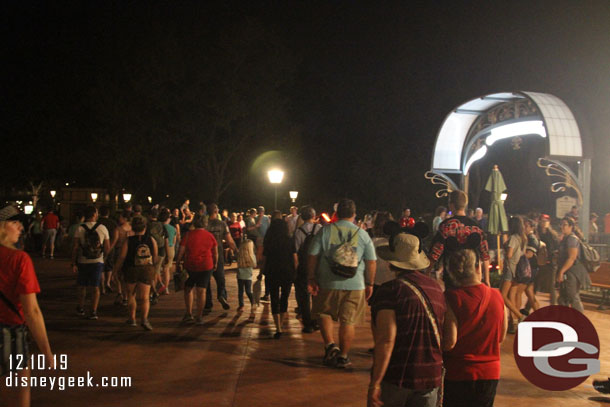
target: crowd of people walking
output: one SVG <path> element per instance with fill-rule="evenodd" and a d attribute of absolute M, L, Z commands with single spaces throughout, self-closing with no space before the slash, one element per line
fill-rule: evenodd
<path fill-rule="evenodd" d="M 310 334 L 319 329 L 323 344 L 320 354 L 323 365 L 344 370 L 351 365 L 350 353 L 357 324 L 363 323 L 369 307 L 374 343 L 368 406 L 435 406 L 440 398 L 446 406 L 492 406 L 500 376 L 500 344 L 531 311 L 539 308 L 536 291 L 550 292 L 550 301 L 584 311 L 578 291 L 590 283 L 579 249 L 583 239 L 572 216 L 561 219 L 559 235 L 550 225 L 550 216 L 542 214 L 536 218 L 512 216 L 503 250 L 496 250 L 496 261 L 502 252 L 504 266 L 497 287 L 492 289 L 491 258 L 483 213 L 479 208 L 467 216 L 468 199 L 463 191 L 452 191 L 446 207 L 439 207 L 430 225 L 411 217 L 411 209 L 405 209 L 397 222 L 389 212 L 373 212 L 358 222 L 355 202 L 345 198 L 336 203 L 333 216 L 318 216 L 313 206 L 291 207 L 288 217 L 277 211 L 268 216 L 263 206 L 240 213 L 222 212 L 216 203 L 201 204 L 192 212 L 189 199 L 179 208 L 154 207 L 145 215 L 140 205 L 127 206 L 112 218 L 109 207 L 86 207 L 69 229 L 71 270 L 77 283 L 76 314 L 93 321 L 104 316 L 98 314 L 99 295 L 113 293 L 116 306 L 125 306 L 126 328 L 139 326 L 152 332 L 155 313 L 150 308 L 163 296 L 183 291 L 185 311 L 180 323 L 201 325 L 216 300 L 224 310 L 230 309 L 232 300 L 227 295 L 225 266 L 237 261 L 238 313 L 245 310 L 244 294 L 254 315 L 260 301 L 269 301 L 275 327 L 273 338 L 282 339 L 288 314 L 288 303 L 293 286 L 303 333 Z M 23 230 L 19 211 L 11 204 L 0 210 L 0 322 L 5 341 L 17 343 L 3 354 L 27 354 L 26 325 L 43 355 L 53 358 L 36 295 L 40 291 L 30 256 L 18 248 Z M 41 255 L 54 259 L 59 219 L 51 210 L 27 230 L 40 242 Z M 27 402 L 29 395 L 23 390 L 14 396 Z M 7 374 L 10 370 L 5 357 L 0 374 Z"/>

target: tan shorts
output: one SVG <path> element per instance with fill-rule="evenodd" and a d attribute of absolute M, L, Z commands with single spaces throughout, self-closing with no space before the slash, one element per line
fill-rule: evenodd
<path fill-rule="evenodd" d="M 317 319 L 321 316 L 330 316 L 334 321 L 338 321 L 343 324 L 350 325 L 359 324 L 364 322 L 366 306 L 365 295 L 365 290 L 332 290 L 320 289 L 318 295 L 312 297 L 312 318 Z"/>

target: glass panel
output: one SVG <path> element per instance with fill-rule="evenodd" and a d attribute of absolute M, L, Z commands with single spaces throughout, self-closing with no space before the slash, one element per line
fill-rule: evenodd
<path fill-rule="evenodd" d="M 491 100 L 476 99 L 463 104 L 457 109 L 472 110 L 479 111 L 483 112 L 498 104 L 503 103 L 503 101 Z"/>
<path fill-rule="evenodd" d="M 531 92 L 522 92 L 529 96 L 538 106 L 546 123 L 550 149 L 549 148 L 550 155 L 563 156 L 582 157 L 582 146 L 580 134 L 577 123 L 572 113 L 565 103 L 555 96 L 547 94 Z"/>
<path fill-rule="evenodd" d="M 444 122 L 437 139 L 433 159 L 433 169 L 442 170 L 461 170 L 461 159 L 463 146 L 465 138 L 472 124 L 479 115 L 471 114 L 450 113 Z"/>

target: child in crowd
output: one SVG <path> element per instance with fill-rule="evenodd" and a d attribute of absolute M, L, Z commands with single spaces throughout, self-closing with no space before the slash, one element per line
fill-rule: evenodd
<path fill-rule="evenodd" d="M 244 239 L 239 247 L 238 256 L 238 270 L 237 274 L 238 284 L 238 294 L 239 306 L 238 310 L 239 312 L 243 311 L 244 305 L 243 294 L 245 288 L 246 295 L 247 295 L 251 305 L 251 312 L 255 311 L 255 305 L 253 301 L 252 290 L 252 282 L 253 270 L 256 266 L 256 259 L 254 251 L 254 244 L 252 240 L 248 239 Z"/>

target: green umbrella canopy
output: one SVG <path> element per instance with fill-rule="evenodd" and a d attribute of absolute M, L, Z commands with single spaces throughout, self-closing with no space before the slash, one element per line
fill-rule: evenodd
<path fill-rule="evenodd" d="M 508 232 L 508 223 L 504 207 L 504 203 L 501 199 L 501 194 L 507 189 L 501 173 L 495 165 L 487 181 L 485 189 L 491 193 L 491 203 L 488 222 L 488 232 L 491 234 L 497 234 L 501 232 Z"/>

